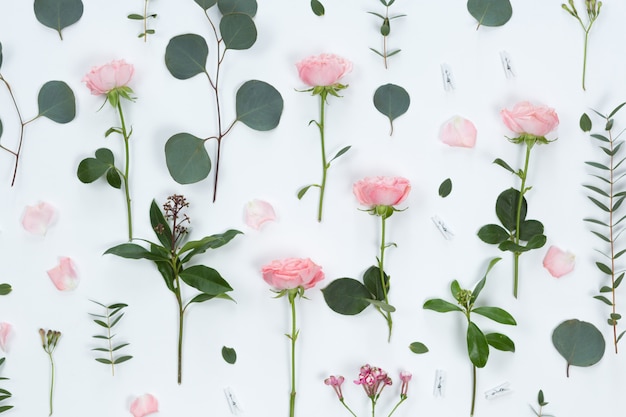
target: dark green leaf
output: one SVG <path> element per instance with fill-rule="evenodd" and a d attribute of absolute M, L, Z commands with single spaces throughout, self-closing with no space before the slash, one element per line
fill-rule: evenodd
<path fill-rule="evenodd" d="M 512 15 L 512 8 L 509 0 L 468 0 L 467 5 L 468 12 L 478 21 L 478 26 L 484 25 L 485 26 L 495 27 L 504 25 L 508 22 Z"/>
<path fill-rule="evenodd" d="M 134 20 L 144 20 L 144 16 L 137 14 L 130 14 L 126 17 L 129 19 Z"/>
<path fill-rule="evenodd" d="M 502 324 L 509 325 L 516 325 L 515 319 L 506 311 L 500 308 L 496 307 L 477 307 L 473 309 L 472 308 L 472 312 L 483 316 Z"/>
<path fill-rule="evenodd" d="M 217 4 L 217 0 L 194 0 L 199 6 L 205 10 L 207 10 Z"/>
<path fill-rule="evenodd" d="M 347 146 L 338 151 L 337 154 L 327 163 L 329 164 L 333 161 L 347 152 L 351 147 L 352 146 Z"/>
<path fill-rule="evenodd" d="M 251 17 L 254 17 L 257 11 L 258 6 L 256 0 L 218 0 L 217 3 L 219 9 L 224 16 L 230 13 L 242 13 L 246 14 Z"/>
<path fill-rule="evenodd" d="M 122 356 L 118 358 L 115 358 L 113 363 L 115 364 L 119 364 L 129 360 L 133 358 L 133 356 Z"/>
<path fill-rule="evenodd" d="M 611 211 L 608 207 L 601 202 L 594 198 L 590 196 L 587 197 L 597 206 L 604 211 L 609 212 Z"/>
<path fill-rule="evenodd" d="M 571 319 L 563 322 L 555 329 L 552 335 L 552 340 L 555 347 L 568 364 L 568 372 L 570 365 L 585 367 L 593 365 L 603 357 L 605 349 L 605 341 L 601 333 L 593 324 L 575 319 Z"/>
<path fill-rule="evenodd" d="M 206 73 L 206 63 L 208 55 L 208 47 L 205 40 L 201 36 L 194 34 L 184 34 L 172 38 L 167 45 L 165 55 L 165 64 L 169 71 L 175 78 L 183 80 L 188 79 L 200 73 Z"/>
<path fill-rule="evenodd" d="M 509 232 L 500 226 L 495 224 L 490 224 L 482 227 L 478 232 L 478 237 L 484 242 L 490 244 L 499 244 L 507 240 L 511 237 Z"/>
<path fill-rule="evenodd" d="M 376 266 L 370 266 L 366 271 L 363 276 L 363 282 L 365 286 L 369 291 L 375 299 L 381 301 L 385 299 L 385 291 L 388 292 L 389 290 L 389 277 L 383 270 L 383 278 L 385 285 L 384 290 L 381 280 L 381 273 L 380 269 Z"/>
<path fill-rule="evenodd" d="M 162 258 L 154 254 L 140 246 L 136 244 L 130 243 L 124 243 L 108 249 L 104 254 L 113 254 L 124 258 L 131 259 L 146 259 L 154 261 L 162 261 Z"/>
<path fill-rule="evenodd" d="M 77 176 L 81 182 L 85 183 L 89 183 L 93 182 L 104 175 L 109 169 L 111 166 L 95 158 L 86 158 L 80 162 L 77 171 Z"/>
<path fill-rule="evenodd" d="M 458 306 L 442 299 L 430 299 L 425 302 L 423 306 L 424 309 L 427 309 L 442 313 L 454 311 L 462 311 L 462 309 Z"/>
<path fill-rule="evenodd" d="M 515 244 L 513 241 L 504 241 L 498 245 L 498 248 L 503 251 L 509 251 L 515 253 L 521 253 L 527 251 L 527 249 L 523 246 Z"/>
<path fill-rule="evenodd" d="M 542 234 L 538 235 L 535 235 L 530 239 L 526 245 L 525 250 L 526 251 L 540 248 L 544 246 L 547 240 L 546 236 Z"/>
<path fill-rule="evenodd" d="M 219 25 L 225 48 L 233 50 L 246 50 L 253 46 L 257 38 L 257 29 L 252 19 L 249 15 L 242 13 L 231 13 L 223 16 Z"/>
<path fill-rule="evenodd" d="M 198 138 L 188 133 L 179 133 L 169 138 L 165 146 L 166 165 L 170 174 L 174 180 L 180 184 L 189 184 L 199 182 L 207 177 L 211 169 L 211 160 L 204 146 L 204 140 Z"/>
<path fill-rule="evenodd" d="M 626 102 L 624 102 L 617 106 L 607 117 L 609 119 L 613 117 L 625 104 L 626 106 Z"/>
<path fill-rule="evenodd" d="M 603 296 L 597 295 L 599 296 L 594 296 L 593 298 L 603 302 L 604 303 L 610 306 L 614 305 L 613 304 L 610 300 Z"/>
<path fill-rule="evenodd" d="M 1 68 L 3 60 L 2 48 L 2 44 L 0 42 L 0 68 Z"/>
<path fill-rule="evenodd" d="M 103 348 L 94 348 L 90 350 L 94 351 L 107 352 L 109 352 L 109 349 Z"/>
<path fill-rule="evenodd" d="M 613 291 L 613 288 L 607 286 L 603 286 L 602 288 L 601 286 L 600 293 L 608 293 Z"/>
<path fill-rule="evenodd" d="M 593 162 L 586 161 L 585 163 L 593 167 L 600 169 L 609 171 L 610 169 L 610 168 L 602 164 Z"/>
<path fill-rule="evenodd" d="M 471 361 L 477 368 L 482 368 L 486 365 L 489 355 L 489 346 L 486 337 L 482 332 L 473 322 L 469 322 L 467 332 L 467 344 L 468 354 Z"/>
<path fill-rule="evenodd" d="M 65 82 L 59 81 L 50 81 L 43 85 L 39 92 L 38 99 L 39 116 L 47 117 L 51 120 L 62 124 L 70 122 L 74 119 L 76 112 L 75 96 L 72 90 Z"/>
<path fill-rule="evenodd" d="M 580 127 L 582 131 L 587 132 L 591 131 L 592 127 L 592 122 L 588 115 L 585 113 L 583 113 L 580 119 L 579 124 Z"/>
<path fill-rule="evenodd" d="M 61 30 L 75 23 L 82 17 L 83 11 L 83 4 L 81 0 L 34 0 L 34 10 L 37 20 L 45 26 L 53 29 L 57 31 L 62 40 Z"/>
<path fill-rule="evenodd" d="M 237 92 L 236 97 L 236 109 L 237 119 L 253 129 L 259 131 L 267 131 L 275 128 L 279 123 L 283 109 L 283 100 L 281 94 L 271 85 L 262 81 L 255 80 L 251 80 L 244 83 Z"/>
<path fill-rule="evenodd" d="M 124 343 L 119 345 L 118 345 L 114 347 L 111 351 L 113 352 L 123 348 L 124 347 L 129 345 L 129 343 Z"/>
<path fill-rule="evenodd" d="M 457 280 L 453 280 L 451 284 L 450 289 L 452 297 L 456 300 L 458 299 L 458 294 L 460 293 L 461 289 L 460 285 Z"/>
<path fill-rule="evenodd" d="M 440 197 L 444 198 L 448 196 L 451 193 L 452 189 L 452 182 L 450 178 L 448 178 L 445 180 L 440 184 L 438 192 Z"/>
<path fill-rule="evenodd" d="M 605 264 L 600 262 L 596 262 L 596 266 L 604 273 L 608 275 L 612 275 L 613 272 L 612 271 L 610 267 Z"/>
<path fill-rule="evenodd" d="M 92 338 L 107 340 L 110 340 L 111 338 L 106 336 L 100 335 L 93 335 Z"/>
<path fill-rule="evenodd" d="M 544 231 L 544 227 L 542 223 L 536 220 L 527 220 L 520 222 L 520 229 L 518 234 L 520 239 L 524 241 L 530 241 L 533 237 L 538 235 L 542 235 Z"/>
<path fill-rule="evenodd" d="M 95 358 L 95 360 L 101 363 L 102 363 L 109 365 L 113 363 L 108 359 L 102 358 L 101 358 Z"/>
<path fill-rule="evenodd" d="M 179 276 L 184 282 L 192 287 L 197 289 L 203 293 L 211 295 L 218 295 L 232 290 L 232 288 L 221 276 L 218 271 L 204 265 L 194 265 L 180 272 Z"/>
<path fill-rule="evenodd" d="M 601 239 L 609 243 L 611 242 L 609 238 L 595 231 L 591 231 L 591 233 L 592 233 Z"/>
<path fill-rule="evenodd" d="M 243 233 L 237 230 L 231 229 L 221 234 L 216 234 L 208 236 L 200 240 L 192 241 L 188 242 L 180 249 L 179 254 L 189 251 L 191 251 L 183 258 L 182 263 L 188 262 L 193 256 L 204 253 L 209 249 L 216 249 L 227 244 L 236 236 Z"/>
<path fill-rule="evenodd" d="M 0 285 L 0 296 L 8 295 L 12 290 L 11 284 L 3 283 L 1 284 Z"/>
<path fill-rule="evenodd" d="M 390 135 L 393 133 L 393 121 L 407 111 L 410 105 L 410 97 L 407 91 L 403 88 L 397 85 L 391 84 L 381 85 L 375 92 L 373 98 L 374 106 L 379 112 L 388 117 L 391 126 Z"/>
<path fill-rule="evenodd" d="M 322 291 L 326 304 L 334 311 L 340 314 L 347 315 L 355 315 L 359 313 L 371 304 L 367 301 L 371 296 L 369 290 L 360 282 L 351 278 L 341 278 L 333 281 L 325 288 Z"/>
<path fill-rule="evenodd" d="M 540 406 L 544 406 L 548 404 L 546 401 L 545 403 L 544 394 L 542 390 L 539 390 L 538 395 L 538 400 L 537 398 L 538 403 Z"/>
<path fill-rule="evenodd" d="M 2 136 L 3 130 L 3 126 L 1 120 L 0 121 L 0 137 Z"/>
<path fill-rule="evenodd" d="M 172 266 L 170 262 L 161 261 L 157 261 L 156 264 L 157 268 L 164 280 L 167 287 L 170 291 L 175 292 L 174 285 L 175 277 L 175 273 Z"/>
<path fill-rule="evenodd" d="M 109 325 L 106 323 L 100 320 L 93 320 L 95 323 L 107 329 L 109 329 Z"/>
<path fill-rule="evenodd" d="M 491 259 L 488 265 L 484 275 L 482 279 L 477 283 L 472 292 L 472 295 L 469 302 L 473 305 L 482 291 L 486 283 L 486 279 L 488 274 L 491 270 L 502 258 L 497 257 L 492 259 Z"/>
<path fill-rule="evenodd" d="M 590 134 L 591 137 L 601 141 L 609 143 L 610 142 L 611 142 L 606 136 L 598 134 Z"/>
<path fill-rule="evenodd" d="M 496 202 L 496 215 L 504 227 L 511 232 L 515 230 L 516 226 L 516 216 L 520 193 L 517 189 L 510 188 L 499 195 Z M 527 203 L 525 198 L 522 199 L 520 218 L 520 222 L 525 220 L 527 208 Z"/>
<path fill-rule="evenodd" d="M 113 188 L 120 189 L 121 187 L 122 181 L 121 177 L 118 172 L 115 168 L 111 168 L 107 170 L 106 177 L 107 181 Z"/>
<path fill-rule="evenodd" d="M 608 119 L 605 125 L 605 129 L 606 131 L 610 131 L 612 128 L 614 123 L 613 119 Z"/>
<path fill-rule="evenodd" d="M 7 411 L 13 408 L 13 406 L 11 405 L 7 405 L 5 406 L 0 406 L 0 413 Z"/>
<path fill-rule="evenodd" d="M 201 303 L 207 301 L 208 301 L 217 297 L 216 295 L 202 294 L 198 294 L 198 295 L 194 297 L 190 300 L 188 304 L 195 303 Z"/>
<path fill-rule="evenodd" d="M 297 196 L 298 199 L 302 199 L 302 198 L 311 187 L 318 187 L 319 189 L 319 186 L 315 184 L 311 184 L 302 188 L 298 191 Z"/>
<path fill-rule="evenodd" d="M 166 220 L 160 208 L 154 199 L 153 199 L 150 206 L 149 213 L 150 220 L 151 226 L 155 233 L 159 241 L 163 246 L 164 248 L 169 249 L 172 247 L 172 232 L 169 224 Z"/>
<path fill-rule="evenodd" d="M 409 348 L 413 353 L 418 354 L 423 354 L 428 352 L 429 350 L 426 345 L 420 342 L 414 342 L 409 345 Z"/>
<path fill-rule="evenodd" d="M 617 279 L 615 281 L 613 287 L 614 288 L 616 289 L 621 283 L 624 277 L 625 273 L 621 273 Z"/>
<path fill-rule="evenodd" d="M 389 19 L 385 18 L 380 28 L 380 32 L 382 36 L 388 36 L 390 33 L 390 26 Z"/>
<path fill-rule="evenodd" d="M 497 350 L 511 352 L 515 352 L 515 345 L 513 341 L 505 335 L 498 333 L 490 333 L 485 336 L 488 344 Z"/>
<path fill-rule="evenodd" d="M 603 196 L 608 198 L 610 197 L 608 193 L 601 189 L 597 187 L 590 185 L 588 185 L 584 184 L 583 187 L 587 188 Z"/>
<path fill-rule="evenodd" d="M 237 356 L 235 349 L 229 347 L 223 346 L 222 349 L 222 356 L 225 361 L 230 364 L 234 364 L 236 362 Z"/>
<path fill-rule="evenodd" d="M 595 219 L 588 218 L 583 219 L 583 221 L 584 221 L 596 224 L 601 225 L 605 227 L 609 227 L 610 226 L 606 223 Z"/>
<path fill-rule="evenodd" d="M 311 0 L 310 5 L 313 12 L 316 16 L 323 16 L 325 13 L 325 9 L 323 5 L 320 1 L 316 0 Z"/>
<path fill-rule="evenodd" d="M 516 174 L 516 171 L 512 168 L 503 160 L 499 158 L 498 158 L 494 160 L 493 163 L 498 165 L 510 172 L 514 174 Z"/>

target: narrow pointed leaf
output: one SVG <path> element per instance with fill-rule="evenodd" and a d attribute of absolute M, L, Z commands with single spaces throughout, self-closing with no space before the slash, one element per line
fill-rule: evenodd
<path fill-rule="evenodd" d="M 512 168 L 503 160 L 499 158 L 495 159 L 492 163 L 496 164 L 510 172 L 514 174 L 516 174 L 516 171 Z"/>
<path fill-rule="evenodd" d="M 115 358 L 113 364 L 119 364 L 129 360 L 133 358 L 133 356 L 122 356 L 118 358 Z"/>
<path fill-rule="evenodd" d="M 500 308 L 496 307 L 477 307 L 473 309 L 472 308 L 472 312 L 483 316 L 502 324 L 511 325 L 515 325 L 517 324 L 514 318 L 506 311 Z"/>
<path fill-rule="evenodd" d="M 594 296 L 593 298 L 598 300 L 610 306 L 614 305 L 613 304 L 610 300 L 603 296 L 599 295 L 598 296 Z"/>
<path fill-rule="evenodd" d="M 156 261 L 160 261 L 163 259 L 156 255 L 145 249 L 141 246 L 136 244 L 130 243 L 125 243 L 111 248 L 107 250 L 104 254 L 113 254 L 124 258 L 131 259 L 146 259 Z"/>
<path fill-rule="evenodd" d="M 347 146 L 338 151 L 337 154 L 327 163 L 329 164 L 333 161 L 347 152 L 351 147 L 352 146 Z"/>
<path fill-rule="evenodd" d="M 151 226 L 157 236 L 158 239 L 164 248 L 170 249 L 172 246 L 172 232 L 169 224 L 166 220 L 160 208 L 156 202 L 156 200 L 152 200 L 149 211 L 149 214 Z"/>
<path fill-rule="evenodd" d="M 383 301 L 370 299 L 367 299 L 368 303 L 369 303 L 379 308 L 384 311 L 389 312 L 394 312 L 396 311 L 395 307 Z"/>
<path fill-rule="evenodd" d="M 617 106 L 607 117 L 609 119 L 611 119 L 625 104 L 626 106 L 626 102 L 624 102 Z"/>

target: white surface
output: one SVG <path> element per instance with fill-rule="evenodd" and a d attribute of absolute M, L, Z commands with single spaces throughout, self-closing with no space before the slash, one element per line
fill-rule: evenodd
<path fill-rule="evenodd" d="M 160 416 L 230 416 L 223 389 L 229 385 L 249 417 L 286 416 L 288 408 L 288 300 L 275 300 L 258 272 L 263 264 L 282 257 L 310 257 L 325 268 L 326 282 L 345 276 L 358 278 L 377 256 L 379 220 L 360 211 L 351 191 L 352 182 L 368 175 L 403 175 L 414 185 L 403 211 L 388 221 L 388 238 L 399 246 L 388 250 L 385 267 L 392 277 L 391 302 L 396 305 L 394 338 L 387 344 L 385 322 L 372 308 L 357 317 L 342 317 L 326 307 L 319 289 L 310 290 L 299 305 L 297 416 L 348 415 L 322 380 L 330 374 L 344 374 L 346 401 L 362 416 L 370 413 L 363 391 L 351 382 L 365 362 L 385 368 L 396 382 L 380 400 L 379 415 L 386 416 L 399 391 L 397 373 L 404 368 L 414 373 L 407 400 L 394 416 L 468 416 L 472 372 L 465 351 L 462 317 L 422 310 L 424 299 L 447 296 L 453 278 L 470 288 L 480 278 L 489 259 L 502 253 L 475 237 L 480 225 L 495 222 L 495 197 L 516 179 L 491 163 L 497 156 L 519 167 L 523 149 L 507 142 L 498 111 L 524 99 L 554 107 L 561 118 L 557 141 L 532 151 L 528 216 L 543 221 L 548 239 L 546 247 L 522 256 L 520 300 L 511 297 L 511 258 L 507 253 L 491 273 L 482 302 L 508 309 L 520 323 L 516 328 L 482 325 L 508 333 L 518 346 L 515 354 L 495 352 L 478 376 L 477 417 L 530 416 L 540 387 L 550 404 L 545 411 L 556 416 L 617 415 L 617 403 L 625 382 L 624 357 L 611 353 L 606 307 L 591 298 L 602 283 L 594 264 L 598 243 L 581 219 L 598 213 L 581 186 L 589 177 L 583 161 L 600 158 L 596 148 L 578 128 L 579 114 L 592 108 L 607 112 L 626 99 L 623 77 L 624 2 L 607 0 L 591 35 L 586 93 L 580 87 L 583 34 L 577 22 L 553 0 L 516 1 L 512 20 L 505 27 L 476 29 L 463 1 L 398 1 L 391 9 L 408 17 L 394 21 L 389 46 L 403 50 L 391 59 L 388 71 L 368 47 L 379 47 L 378 20 L 365 11 L 381 11 L 379 1 L 325 1 L 327 16 L 314 17 L 306 0 L 262 1 L 255 21 L 260 35 L 252 50 L 229 53 L 224 66 L 222 89 L 225 119 L 233 117 L 235 89 L 246 80 L 261 79 L 277 87 L 286 105 L 278 129 L 256 133 L 240 123 L 225 140 L 218 203 L 210 203 L 212 180 L 181 187 L 168 176 L 163 150 L 166 139 L 180 131 L 208 137 L 214 131 L 212 98 L 205 78 L 176 81 L 164 67 L 164 50 L 170 38 L 183 33 L 198 33 L 211 44 L 211 32 L 201 9 L 192 1 L 151 1 L 150 11 L 159 15 L 147 44 L 136 38 L 141 24 L 125 17 L 141 9 L 143 2 L 87 0 L 82 20 L 64 30 L 64 41 L 35 20 L 31 2 L 0 2 L 0 36 L 4 57 L 1 73 L 11 83 L 25 118 L 35 116 L 38 90 L 47 80 L 65 80 L 77 95 L 77 118 L 64 126 L 43 119 L 28 126 L 16 187 L 9 188 L 14 158 L 0 152 L 0 279 L 13 285 L 14 293 L 0 299 L 0 320 L 12 323 L 16 329 L 2 374 L 12 379 L 1 384 L 14 394 L 12 415 L 30 417 L 47 413 L 48 361 L 39 344 L 38 327 L 63 331 L 55 356 L 58 369 L 55 416 L 124 416 L 133 397 L 149 391 L 160 400 Z M 121 139 L 102 135 L 118 121 L 113 111 L 90 93 L 80 80 L 90 68 L 115 59 L 125 59 L 137 69 L 131 85 L 139 100 L 124 107 L 133 129 L 131 176 L 136 237 L 153 238 L 148 219 L 149 201 L 182 192 L 191 201 L 192 239 L 238 227 L 245 235 L 197 260 L 218 269 L 233 287 L 236 304 L 218 300 L 194 307 L 187 314 L 182 387 L 176 384 L 176 303 L 151 263 L 100 255 L 126 238 L 123 195 L 102 182 L 85 186 L 74 176 L 79 161 L 106 145 L 122 158 Z M 316 222 L 317 190 L 297 201 L 297 189 L 321 178 L 318 131 L 307 122 L 318 115 L 318 101 L 304 93 L 293 63 L 310 54 L 339 53 L 355 63 L 342 99 L 329 98 L 326 143 L 330 154 L 349 144 L 354 148 L 331 167 L 323 223 Z M 607 354 L 597 366 L 571 369 L 570 379 L 565 377 L 565 363 L 550 343 L 553 328 L 569 317 L 596 323 L 607 340 Z M 130 304 L 117 332 L 135 358 L 119 366 L 115 377 L 93 359 L 91 335 L 98 331 L 86 313 L 96 311 L 89 299 Z M 409 113 L 396 120 L 394 137 L 388 137 L 388 121 L 371 105 L 374 89 L 389 82 L 404 86 L 412 96 Z M 448 148 L 437 140 L 439 125 L 456 113 L 473 120 L 480 132 L 475 149 Z M 58 208 L 59 220 L 44 238 L 28 235 L 19 225 L 24 206 L 47 200 Z M 557 281 L 540 266 L 544 253 L 552 243 L 577 254 L 576 271 Z M 75 292 L 58 293 L 46 275 L 61 255 L 73 257 L 82 280 Z M 243 224 L 243 205 L 255 197 L 273 203 L 279 220 L 255 232 Z M 3 145 L 11 147 L 19 129 L 6 92 L 0 88 L 0 117 L 4 125 Z M 436 214 L 455 228 L 455 238 L 447 242 L 430 220 Z M 482 393 L 508 380 L 514 392 L 487 402 Z M 447 384 L 444 398 L 432 397 L 436 369 L 446 370 Z M 442 62 L 454 71 L 456 90 L 445 93 L 440 74 Z M 517 76 L 507 80 L 499 58 L 504 49 L 511 57 Z M 223 345 L 236 348 L 239 361 L 232 367 L 219 354 Z M 430 354 L 416 356 L 407 347 L 417 339 L 429 345 Z M 453 193 L 443 200 L 436 194 L 440 182 L 451 177 Z M 615 120 L 619 132 L 626 114 Z"/>

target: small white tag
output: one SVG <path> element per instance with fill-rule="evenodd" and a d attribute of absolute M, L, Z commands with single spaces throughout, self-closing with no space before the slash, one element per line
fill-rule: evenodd
<path fill-rule="evenodd" d="M 451 91 L 455 89 L 455 84 L 454 79 L 451 68 L 450 68 L 448 64 L 444 63 L 442 64 L 441 65 L 441 70 L 443 82 L 444 90 L 447 91 Z"/>
<path fill-rule="evenodd" d="M 224 390 L 225 395 L 232 415 L 242 415 L 243 411 L 243 410 L 240 404 L 237 400 L 231 388 L 229 387 L 225 387 Z"/>
<path fill-rule="evenodd" d="M 510 78 L 515 77 L 515 73 L 510 55 L 505 51 L 501 51 L 500 56 L 504 72 L 507 79 Z"/>
<path fill-rule="evenodd" d="M 444 370 L 438 369 L 436 371 L 433 392 L 433 396 L 437 398 L 440 397 L 444 397 L 445 393 L 446 378 L 446 374 Z"/>
<path fill-rule="evenodd" d="M 430 218 L 446 240 L 451 240 L 454 236 L 454 230 L 447 224 L 445 222 L 442 218 L 437 215 L 434 215 L 434 216 Z"/>
<path fill-rule="evenodd" d="M 510 388 L 510 384 L 509 382 L 505 382 L 502 384 L 498 385 L 498 386 L 486 391 L 485 394 L 485 398 L 488 399 L 492 399 L 512 392 L 512 389 Z"/>

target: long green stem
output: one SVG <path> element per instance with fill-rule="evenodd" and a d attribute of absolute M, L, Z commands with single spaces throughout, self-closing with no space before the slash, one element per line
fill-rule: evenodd
<path fill-rule="evenodd" d="M 589 30 L 585 30 L 584 49 L 583 64 L 582 83 L 582 87 L 585 92 L 586 90 L 585 82 L 586 76 L 587 55 Z M 591 25 L 590 24 L 589 29 L 591 29 Z"/>
<path fill-rule="evenodd" d="M 475 365 L 472 366 L 473 370 L 473 380 L 472 397 L 471 406 L 470 417 L 474 415 L 475 405 L 476 394 L 477 376 L 477 369 Z"/>
<path fill-rule="evenodd" d="M 526 181 L 528 170 L 530 154 L 533 145 L 526 144 L 526 150 L 525 161 L 523 170 L 519 174 L 521 181 L 520 195 L 517 204 L 516 217 L 515 244 L 519 246 L 520 237 L 521 210 L 525 192 L 526 192 Z M 519 271 L 519 258 L 521 254 L 520 252 L 514 252 L 514 285 L 513 294 L 516 299 L 518 295 Z"/>
<path fill-rule="evenodd" d="M 357 416 L 349 407 L 345 402 L 343 398 L 341 398 L 340 401 L 347 410 L 351 413 L 353 417 L 357 417 Z"/>
<path fill-rule="evenodd" d="M 317 215 L 318 222 L 322 222 L 323 204 L 327 174 L 328 165 L 327 160 L 325 148 L 325 105 L 327 96 L 327 92 L 323 92 L 320 96 L 320 120 L 317 124 L 320 134 L 323 173 L 322 176 L 322 180 L 320 186 L 320 193 L 318 211 L 318 217 Z"/>
<path fill-rule="evenodd" d="M 182 359 L 183 337 L 184 314 L 185 310 L 183 307 L 182 298 L 180 288 L 180 280 L 177 274 L 175 279 L 176 285 L 174 292 L 177 300 L 179 317 L 178 328 L 178 335 L 177 358 L 177 367 L 178 371 L 177 376 L 177 381 L 179 385 L 182 383 Z"/>
<path fill-rule="evenodd" d="M 131 206 L 131 202 L 129 186 L 129 177 L 130 157 L 129 144 L 130 134 L 128 134 L 122 108 L 121 101 L 118 97 L 117 107 L 121 123 L 122 135 L 124 140 L 125 158 L 125 163 L 123 176 L 124 182 L 124 188 L 126 201 L 128 229 L 128 238 L 130 242 L 133 237 L 132 219 Z"/>
<path fill-rule="evenodd" d="M 48 355 L 50 359 L 51 371 L 51 381 L 50 385 L 49 402 L 49 415 L 50 417 L 53 413 L 53 396 L 55 377 L 55 369 L 54 362 L 51 350 L 48 354 Z"/>
<path fill-rule="evenodd" d="M 296 382 L 296 375 L 295 368 L 296 364 L 295 353 L 296 340 L 298 336 L 296 328 L 296 313 L 295 298 L 298 292 L 289 292 L 288 297 L 291 309 L 291 334 L 290 338 L 291 342 L 291 389 L 289 405 L 290 407 L 289 416 L 294 417 L 295 413 L 295 404 L 296 392 L 295 388 Z"/>
<path fill-rule="evenodd" d="M 405 401 L 407 397 L 405 396 L 403 397 L 401 397 L 401 399 L 394 407 L 389 414 L 388 417 L 391 417 L 399 406 Z"/>
<path fill-rule="evenodd" d="M 375 413 L 376 401 L 374 398 L 371 398 L 372 410 L 371 416 L 374 417 L 375 417 Z"/>
<path fill-rule="evenodd" d="M 378 267 L 379 269 L 381 286 L 383 290 L 385 304 L 389 304 L 388 300 L 388 296 L 387 287 L 384 276 L 385 276 L 384 267 L 384 256 L 386 248 L 386 215 L 381 215 L 381 235 L 380 256 L 378 260 Z M 388 342 L 390 342 L 392 331 L 393 322 L 392 321 L 391 312 L 387 311 L 383 315 L 387 321 L 388 329 Z"/>

